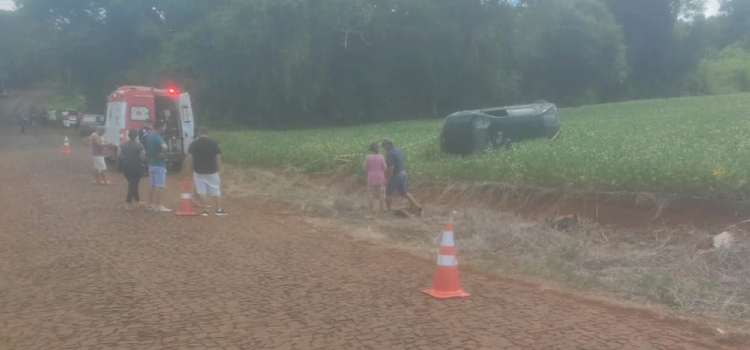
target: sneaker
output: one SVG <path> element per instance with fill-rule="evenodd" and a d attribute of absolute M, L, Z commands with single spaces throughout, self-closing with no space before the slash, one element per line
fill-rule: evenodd
<path fill-rule="evenodd" d="M 208 211 L 204 210 L 203 210 L 201 214 L 201 216 L 206 217 L 209 215 Z"/>
<path fill-rule="evenodd" d="M 146 210 L 149 211 L 155 211 L 156 207 L 157 206 L 151 205 L 149 205 Z"/>
<path fill-rule="evenodd" d="M 219 209 L 215 211 L 215 215 L 218 216 L 225 216 L 229 214 L 227 213 L 223 210 L 223 209 Z"/>
<path fill-rule="evenodd" d="M 154 208 L 154 211 L 159 212 L 172 212 L 172 210 L 167 208 L 163 206 L 159 206 Z"/>

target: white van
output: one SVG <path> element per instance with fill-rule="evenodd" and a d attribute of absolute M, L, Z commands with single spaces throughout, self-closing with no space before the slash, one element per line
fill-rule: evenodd
<path fill-rule="evenodd" d="M 150 121 L 153 125 L 157 120 L 166 123 L 167 129 L 163 135 L 168 147 L 166 156 L 169 169 L 178 169 L 184 160 L 190 143 L 193 139 L 195 130 L 190 95 L 186 93 L 178 93 L 175 88 L 157 89 L 152 87 L 130 86 L 124 86 L 111 93 L 108 98 L 104 142 L 111 145 L 109 156 L 119 164 L 120 158 L 119 145 L 127 140 L 127 132 L 131 129 L 139 130 L 145 121 Z"/>

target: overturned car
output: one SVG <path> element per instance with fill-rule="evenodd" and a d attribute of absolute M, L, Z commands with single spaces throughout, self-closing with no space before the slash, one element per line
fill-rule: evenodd
<path fill-rule="evenodd" d="M 441 147 L 444 152 L 459 155 L 465 155 L 491 147 L 499 148 L 513 142 L 537 138 L 553 138 L 560 132 L 560 120 L 556 106 L 551 103 L 544 102 L 532 104 L 502 107 L 478 110 L 456 112 L 446 117 L 441 133 Z"/>

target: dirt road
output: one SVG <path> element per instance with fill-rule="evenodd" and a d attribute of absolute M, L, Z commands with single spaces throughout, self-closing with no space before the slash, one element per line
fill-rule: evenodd
<path fill-rule="evenodd" d="M 675 320 L 660 320 L 649 313 L 616 308 L 463 269 L 462 284 L 473 295 L 466 299 L 437 301 L 419 292 L 430 284 L 435 263 L 384 247 L 353 240 L 341 232 L 319 232 L 294 213 L 266 207 L 247 199 L 227 199 L 228 217 L 178 217 L 171 214 L 120 211 L 125 194 L 125 181 L 118 174 L 110 173 L 114 186 L 93 186 L 85 140 L 73 139 L 74 156 L 59 155 L 62 138 L 60 132 L 20 136 L 17 129 L 1 129 L 0 138 L 0 349 L 75 349 L 437 349 L 732 349 L 708 333 L 698 332 Z M 177 181 L 171 178 L 166 203 L 174 208 L 179 198 Z"/>

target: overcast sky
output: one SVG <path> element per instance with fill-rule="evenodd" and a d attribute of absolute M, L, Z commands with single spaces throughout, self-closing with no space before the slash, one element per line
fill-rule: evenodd
<path fill-rule="evenodd" d="M 706 9 L 706 15 L 708 16 L 712 16 L 716 15 L 719 9 L 719 0 L 707 0 L 706 3 L 707 8 Z"/>
<path fill-rule="evenodd" d="M 13 0 L 0 0 L 0 9 L 10 9 L 14 8 Z"/>
<path fill-rule="evenodd" d="M 715 15 L 718 11 L 719 5 L 718 0 L 707 0 L 706 2 L 707 4 L 706 15 L 711 16 Z M 13 0 L 0 0 L 0 9 L 10 9 L 14 8 Z"/>

